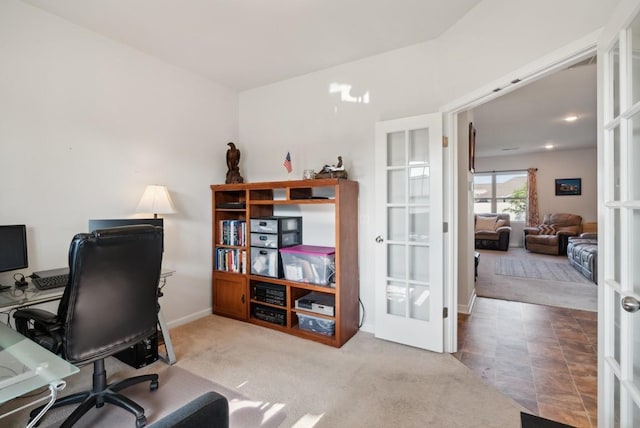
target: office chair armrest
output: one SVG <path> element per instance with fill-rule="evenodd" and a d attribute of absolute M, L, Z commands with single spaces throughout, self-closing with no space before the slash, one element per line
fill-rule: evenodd
<path fill-rule="evenodd" d="M 18 332 L 56 354 L 60 352 L 62 341 L 61 333 L 62 327 L 56 315 L 48 311 L 34 308 L 17 310 L 13 315 L 15 322 L 15 327 Z"/>
<path fill-rule="evenodd" d="M 28 337 L 33 337 L 33 330 L 47 333 L 51 333 L 62 328 L 58 320 L 57 315 L 45 310 L 34 308 L 17 310 L 13 315 L 15 321 L 16 329 L 18 332 Z M 30 329 L 30 323 L 33 323 L 33 327 Z"/>
<path fill-rule="evenodd" d="M 24 319 L 31 320 L 45 324 L 58 324 L 57 315 L 48 311 L 40 309 L 34 308 L 29 308 L 27 309 L 21 309 L 17 311 L 13 315 L 15 319 Z"/>

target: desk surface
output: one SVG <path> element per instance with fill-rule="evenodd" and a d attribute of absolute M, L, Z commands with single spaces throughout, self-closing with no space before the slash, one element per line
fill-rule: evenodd
<path fill-rule="evenodd" d="M 0 382 L 30 371 L 34 374 L 18 382 L 0 388 L 0 403 L 2 403 L 78 372 L 80 369 L 28 339 L 4 324 L 0 323 L 0 371 Z"/>

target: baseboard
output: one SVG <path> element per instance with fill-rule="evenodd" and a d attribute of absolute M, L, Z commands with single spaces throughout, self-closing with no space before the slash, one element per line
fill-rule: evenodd
<path fill-rule="evenodd" d="M 458 313 L 467 314 L 465 315 L 470 315 L 472 311 L 477 297 L 476 293 L 475 288 L 474 288 L 470 297 L 469 301 L 465 304 L 458 304 Z"/>
<path fill-rule="evenodd" d="M 212 308 L 208 308 L 191 314 L 187 316 L 173 320 L 167 323 L 167 327 L 171 328 L 180 326 L 212 314 Z"/>

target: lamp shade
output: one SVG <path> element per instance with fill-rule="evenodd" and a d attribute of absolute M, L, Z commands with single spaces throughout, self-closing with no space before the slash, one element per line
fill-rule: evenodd
<path fill-rule="evenodd" d="M 159 214 L 172 214 L 176 212 L 172 201 L 166 186 L 156 185 L 147 185 L 138 206 L 136 211 L 140 213 L 153 213 L 155 218 Z"/>

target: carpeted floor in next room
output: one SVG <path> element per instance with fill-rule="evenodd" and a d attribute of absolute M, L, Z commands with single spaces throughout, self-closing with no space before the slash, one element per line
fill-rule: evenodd
<path fill-rule="evenodd" d="M 573 426 L 589 428 L 597 426 L 597 312 L 579 309 L 478 297 L 471 315 L 460 314 L 458 318 L 458 351 L 455 355 L 488 383 L 514 399 L 534 414 Z M 493 251 L 481 251 L 479 270 L 475 288 L 480 289 L 482 285 L 494 281 L 500 282 L 503 289 L 511 284 L 520 289 L 520 293 L 526 293 L 527 279 L 505 276 L 496 279 L 495 262 L 499 257 L 527 257 L 523 249 L 509 249 L 509 252 Z M 578 306 L 597 305 L 597 285 L 587 281 L 570 284 L 570 295 L 575 295 L 575 289 L 583 297 Z M 544 298 L 551 302 L 556 301 L 565 306 L 572 301 L 566 295 L 555 300 L 552 293 L 556 285 L 566 285 L 563 281 L 532 279 L 531 287 L 546 289 L 552 295 Z M 539 259 L 561 264 L 563 259 L 540 255 Z M 584 293 L 580 293 L 580 287 L 588 287 Z M 567 287 L 559 289 L 561 293 L 566 292 Z"/>

